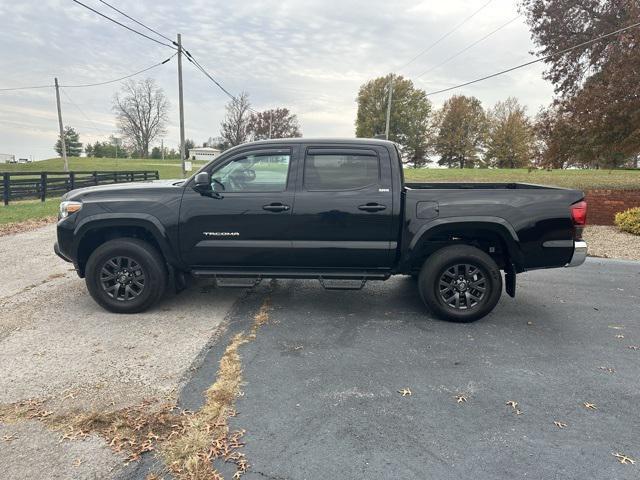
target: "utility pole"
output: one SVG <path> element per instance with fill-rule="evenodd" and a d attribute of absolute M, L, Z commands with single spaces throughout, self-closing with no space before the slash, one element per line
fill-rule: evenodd
<path fill-rule="evenodd" d="M 385 139 L 389 140 L 390 121 L 391 107 L 392 103 L 393 87 L 394 78 L 392 73 L 388 89 L 388 99 L 386 116 Z"/>
<path fill-rule="evenodd" d="M 184 115 L 183 100 L 183 92 L 182 69 L 182 51 L 181 34 L 177 34 L 178 56 L 178 72 L 179 94 L 179 107 L 180 129 L 180 150 L 182 169 L 182 176 L 186 178 L 185 160 L 186 156 L 185 147 Z"/>
<path fill-rule="evenodd" d="M 273 138 L 272 137 L 272 112 L 270 109 L 269 114 L 269 139 Z"/>
<path fill-rule="evenodd" d="M 164 149 L 163 139 L 161 139 L 161 159 L 164 161 L 165 158 Z"/>
<path fill-rule="evenodd" d="M 56 94 L 57 108 L 59 127 L 60 133 L 61 147 L 64 165 L 64 171 L 67 172 L 69 171 L 67 155 L 66 148 L 66 139 L 65 139 L 63 122 L 61 112 L 61 105 L 60 98 L 58 80 L 56 76 L 55 81 L 55 86 Z"/>

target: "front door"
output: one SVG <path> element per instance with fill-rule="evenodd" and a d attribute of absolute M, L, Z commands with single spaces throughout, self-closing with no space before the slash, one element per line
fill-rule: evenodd
<path fill-rule="evenodd" d="M 396 232 L 392 232 L 392 221 L 393 201 L 389 155 L 386 149 L 378 146 L 356 148 L 349 146 L 308 145 L 304 150 L 304 167 L 298 176 L 296 198 L 292 221 L 293 254 L 297 265 L 305 267 L 324 268 L 388 268 L 393 262 L 396 245 Z"/>
<path fill-rule="evenodd" d="M 213 166 L 211 173 L 213 189 L 219 198 L 204 196 L 192 189 L 185 190 L 180 213 L 180 245 L 183 261 L 191 267 L 269 267 L 282 265 L 287 259 L 291 248 L 289 233 L 291 215 L 294 205 L 294 151 L 290 148 L 274 148 L 242 152 Z"/>

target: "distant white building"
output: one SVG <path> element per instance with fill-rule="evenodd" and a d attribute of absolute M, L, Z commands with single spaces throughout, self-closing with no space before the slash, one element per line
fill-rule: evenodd
<path fill-rule="evenodd" d="M 9 154 L 1 154 L 0 152 L 0 163 L 15 163 L 15 155 Z"/>
<path fill-rule="evenodd" d="M 221 151 L 215 148 L 209 147 L 197 147 L 189 150 L 189 160 L 199 160 L 210 161 L 214 159 L 220 155 Z"/>

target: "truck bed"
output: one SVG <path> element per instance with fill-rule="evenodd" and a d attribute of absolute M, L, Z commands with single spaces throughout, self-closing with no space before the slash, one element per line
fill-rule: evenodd
<path fill-rule="evenodd" d="M 405 183 L 405 188 L 409 189 L 418 190 L 445 189 L 488 189 L 492 190 L 499 189 L 507 189 L 511 190 L 516 189 L 549 189 L 556 190 L 562 188 L 535 184 L 521 183 L 499 183 L 477 182 L 433 182 L 429 183 L 417 182 L 412 182 L 408 183 Z"/>

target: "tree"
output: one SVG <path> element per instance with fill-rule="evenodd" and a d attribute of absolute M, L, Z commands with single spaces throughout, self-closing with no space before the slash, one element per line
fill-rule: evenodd
<path fill-rule="evenodd" d="M 188 157 L 189 155 L 189 151 L 194 148 L 196 147 L 195 141 L 191 139 L 185 139 L 185 156 Z M 180 149 L 180 146 L 178 146 L 178 149 Z"/>
<path fill-rule="evenodd" d="M 291 113 L 287 108 L 277 108 L 251 114 L 249 120 L 248 128 L 249 136 L 254 140 L 262 140 L 272 138 L 293 138 L 302 136 L 296 115 Z"/>
<path fill-rule="evenodd" d="M 619 0 L 520 0 L 540 55 L 555 54 L 545 60 L 549 68 L 544 77 L 554 83 L 557 96 L 552 109 L 561 116 L 562 122 L 553 124 L 573 130 L 576 134 L 566 139 L 575 151 L 570 162 L 586 166 L 616 166 L 632 160 L 640 151 L 640 66 L 640 29 L 634 28 L 612 37 L 560 54 L 555 53 L 567 48 L 635 23 L 640 16 L 640 5 L 637 1 Z"/>
<path fill-rule="evenodd" d="M 221 136 L 225 144 L 230 147 L 242 144 L 249 140 L 249 134 L 250 104 L 247 92 L 242 92 L 239 96 L 232 99 L 226 106 L 226 115 L 221 125 Z"/>
<path fill-rule="evenodd" d="M 503 168 L 522 168 L 530 165 L 533 159 L 535 143 L 535 135 L 533 127 L 526 113 L 526 108 L 520 105 L 517 99 L 510 96 L 506 101 L 497 103 L 490 111 L 488 115 L 488 133 L 485 158 L 492 166 Z"/>
<path fill-rule="evenodd" d="M 154 159 L 161 159 L 162 157 L 162 152 L 160 147 L 156 146 L 154 146 L 151 151 L 151 158 Z"/>
<path fill-rule="evenodd" d="M 384 133 L 386 128 L 386 117 L 390 86 L 393 82 L 393 87 L 389 127 L 389 140 L 396 142 L 400 145 L 406 162 L 411 163 L 415 168 L 424 165 L 428 160 L 429 123 L 431 111 L 431 104 L 424 91 L 414 88 L 412 81 L 394 74 L 389 75 L 368 81 L 360 87 L 357 99 L 358 107 L 356 126 L 356 137 L 373 137 Z"/>
<path fill-rule="evenodd" d="M 169 103 L 162 89 L 157 87 L 153 79 L 146 79 L 137 82 L 132 80 L 125 82 L 120 93 L 115 95 L 113 109 L 116 114 L 119 129 L 124 138 L 142 158 L 147 158 L 150 143 L 159 136 L 165 133 L 168 113 Z"/>
<path fill-rule="evenodd" d="M 64 130 L 65 147 L 67 157 L 79 157 L 82 152 L 82 143 L 79 142 L 79 135 L 73 127 L 67 126 Z M 54 147 L 59 156 L 62 156 L 62 147 L 61 136 L 59 135 L 56 143 Z"/>
<path fill-rule="evenodd" d="M 460 96 L 456 95 L 446 100 L 436 118 L 436 133 L 433 145 L 435 151 L 440 157 L 438 163 L 449 167 L 472 168 L 480 161 L 480 156 L 486 138 L 487 128 L 487 119 L 480 101 L 474 97 Z"/>

